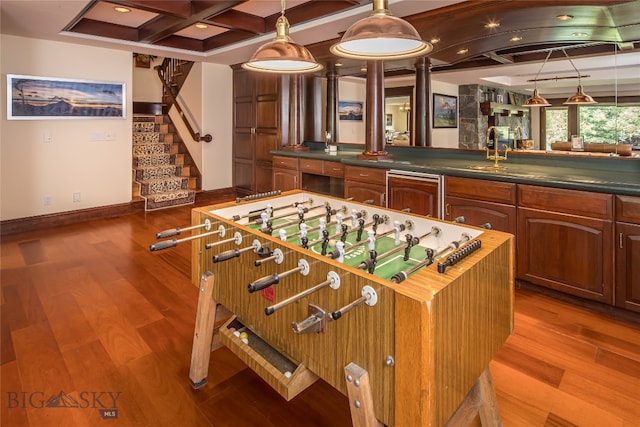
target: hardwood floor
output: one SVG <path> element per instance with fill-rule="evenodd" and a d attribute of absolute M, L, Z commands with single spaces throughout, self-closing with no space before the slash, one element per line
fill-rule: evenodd
<path fill-rule="evenodd" d="M 190 283 L 190 244 L 182 244 L 172 249 L 152 253 L 147 249 L 157 231 L 190 224 L 190 206 L 82 223 L 9 236 L 1 243 L 1 426 L 279 426 L 350 426 L 348 399 L 320 380 L 288 404 L 224 347 L 212 353 L 207 387 L 197 391 L 191 389 L 188 376 L 198 291 Z M 623 323 L 531 292 L 516 291 L 515 331 L 490 365 L 504 426 L 640 426 L 640 326 L 632 323 Z"/>

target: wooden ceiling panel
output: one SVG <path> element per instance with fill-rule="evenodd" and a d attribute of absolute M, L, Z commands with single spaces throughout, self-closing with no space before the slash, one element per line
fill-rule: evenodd
<path fill-rule="evenodd" d="M 557 47 L 640 41 L 640 0 L 530 0 L 526 1 L 504 0 L 481 1 L 471 0 L 403 17 L 417 28 L 423 39 L 440 38 L 429 55 L 433 64 L 440 67 L 483 66 L 522 61 L 530 51 L 536 57 L 541 50 L 552 46 Z M 79 16 L 67 27 L 67 31 L 173 48 L 202 53 L 229 46 L 273 31 L 280 12 L 273 13 L 280 1 L 248 0 L 181 0 L 173 1 L 151 0 L 115 0 L 110 3 L 158 14 L 156 18 L 146 21 L 136 29 L 116 24 L 113 17 L 102 20 Z M 332 15 L 360 5 L 370 4 L 372 0 L 296 0 L 286 10 L 286 17 L 292 26 L 320 19 L 331 19 Z M 315 58 L 326 64 L 339 60 L 329 52 L 329 47 L 340 39 L 337 35 L 330 40 L 326 40 L 326 34 L 319 34 L 321 42 L 307 45 Z M 186 37 L 185 29 L 202 22 L 225 31 L 208 37 Z M 359 62 L 340 59 L 346 69 L 358 69 L 363 65 Z M 564 22 L 555 17 L 561 14 L 573 15 L 573 19 Z M 492 29 L 484 28 L 489 21 L 499 22 L 499 27 Z M 102 1 L 95 0 L 83 12 L 83 16 Z M 510 41 L 515 35 L 523 38 L 519 41 Z M 576 37 L 573 33 L 585 33 L 586 37 Z M 462 55 L 457 52 L 463 48 L 469 50 Z M 102 13 L 114 13 L 110 8 Z"/>

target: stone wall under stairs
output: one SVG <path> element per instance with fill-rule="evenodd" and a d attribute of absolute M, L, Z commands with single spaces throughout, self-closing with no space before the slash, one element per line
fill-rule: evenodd
<path fill-rule="evenodd" d="M 184 156 L 178 152 L 178 144 L 174 142 L 174 135 L 170 130 L 169 123 L 165 123 L 165 116 L 135 115 L 133 119 L 133 131 L 132 135 L 133 149 L 133 169 L 134 197 L 140 195 L 145 201 L 145 210 L 152 210 L 190 204 L 194 204 L 197 184 L 195 178 L 190 177 L 189 166 L 184 164 Z"/>

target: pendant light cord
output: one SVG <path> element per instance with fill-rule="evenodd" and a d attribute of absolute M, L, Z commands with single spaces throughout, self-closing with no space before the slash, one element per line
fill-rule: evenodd
<path fill-rule="evenodd" d="M 550 50 L 540 69 L 536 75 L 535 77 L 536 87 L 537 85 L 538 77 L 544 67 L 549 59 L 553 51 L 551 50 Z"/>
<path fill-rule="evenodd" d="M 565 49 L 562 49 L 562 51 L 567 58 L 578 75 L 579 82 L 579 86 L 581 83 L 581 75 L 580 73 L 569 56 L 566 52 Z"/>

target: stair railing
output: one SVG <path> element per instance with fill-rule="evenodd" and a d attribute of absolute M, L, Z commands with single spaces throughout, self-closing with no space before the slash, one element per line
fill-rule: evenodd
<path fill-rule="evenodd" d="M 208 143 L 212 141 L 212 137 L 209 133 L 203 136 L 198 132 L 196 132 L 184 112 L 178 101 L 178 95 L 180 88 L 186 77 L 181 71 L 183 66 L 185 65 L 185 61 L 172 58 L 165 58 L 162 64 L 156 67 L 158 75 L 163 85 L 164 94 L 170 99 L 170 105 L 176 106 L 176 110 L 183 121 L 194 141 L 198 142 L 203 141 Z M 176 81 L 178 76 L 182 76 L 182 82 Z M 191 119 L 195 121 L 191 115 Z"/>

